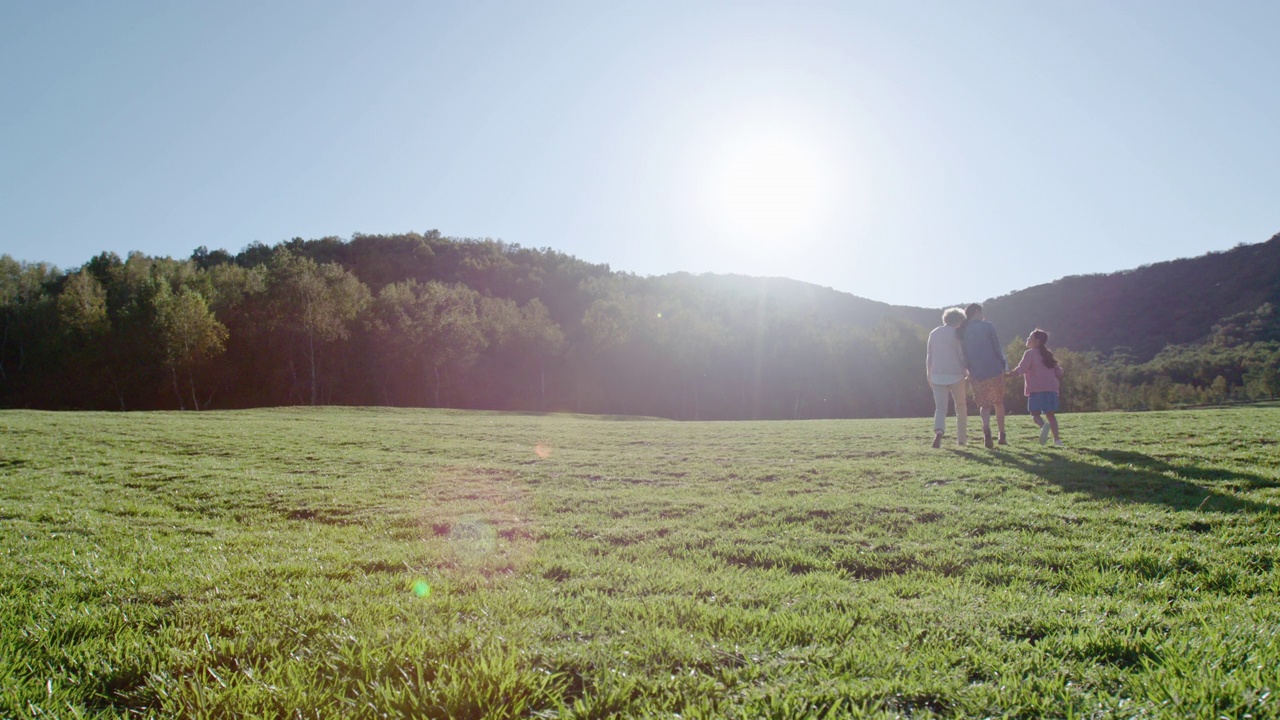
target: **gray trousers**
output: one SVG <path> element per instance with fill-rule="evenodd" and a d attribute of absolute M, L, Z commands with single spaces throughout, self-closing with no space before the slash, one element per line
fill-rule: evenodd
<path fill-rule="evenodd" d="M 935 405 L 935 419 L 934 426 L 935 432 L 940 433 L 945 431 L 945 420 L 948 410 L 948 394 L 954 403 L 956 418 L 958 444 L 963 445 L 967 443 L 967 420 L 966 381 L 963 379 L 958 382 L 950 385 L 931 384 Z"/>

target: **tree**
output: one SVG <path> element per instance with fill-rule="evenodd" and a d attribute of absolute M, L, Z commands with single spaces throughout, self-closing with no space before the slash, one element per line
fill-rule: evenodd
<path fill-rule="evenodd" d="M 229 264 L 235 262 L 235 257 L 225 250 L 219 249 L 210 252 L 207 247 L 202 245 L 196 248 L 193 252 L 190 259 L 200 270 L 206 270 L 219 265 Z"/>
<path fill-rule="evenodd" d="M 421 368 L 423 387 L 429 390 L 436 407 L 442 405 L 442 389 L 451 370 L 456 371 L 473 363 L 486 344 L 477 309 L 479 294 L 462 285 L 446 285 L 434 282 L 420 284 L 413 280 L 386 285 L 373 304 L 372 321 L 374 333 L 380 340 L 384 368 L 395 368 L 397 357 Z"/>
<path fill-rule="evenodd" d="M 1276 353 L 1267 363 L 1262 369 L 1261 376 L 1261 381 L 1262 389 L 1273 399 L 1280 395 L 1280 353 Z"/>
<path fill-rule="evenodd" d="M 201 362 L 222 352 L 228 335 L 227 328 L 218 321 L 202 295 L 190 288 L 184 288 L 178 293 L 171 292 L 166 285 L 160 285 L 161 290 L 155 298 L 156 310 L 157 340 L 162 350 L 165 364 L 171 375 L 173 388 L 181 409 L 185 409 L 185 402 L 179 388 L 179 373 L 186 374 L 194 410 L 200 410 L 200 402 L 196 391 L 195 368 Z"/>
<path fill-rule="evenodd" d="M 1209 387 L 1209 398 L 1211 403 L 1221 403 L 1227 399 L 1229 390 L 1229 385 L 1227 380 L 1223 375 L 1218 375 L 1212 382 Z"/>
<path fill-rule="evenodd" d="M 1078 353 L 1066 348 L 1059 348 L 1053 353 L 1065 371 L 1060 390 L 1063 409 L 1072 412 L 1092 412 L 1099 410 L 1099 381 L 1097 371 L 1093 362 L 1095 355 L 1091 353 Z"/>
<path fill-rule="evenodd" d="M 1273 399 L 1280 394 L 1280 349 L 1272 350 L 1267 346 L 1273 344 L 1263 344 L 1259 356 L 1246 373 L 1245 378 L 1246 387 L 1250 390 L 1254 398 L 1260 398 L 1264 397 Z"/>
<path fill-rule="evenodd" d="M 861 328 L 846 327 L 832 330 L 827 337 L 828 349 L 835 367 L 835 400 L 837 404 L 832 413 L 839 417 L 884 417 L 895 400 L 890 395 L 890 389 L 882 382 L 880 368 L 884 365 L 867 331 Z"/>
<path fill-rule="evenodd" d="M 356 277 L 335 263 L 319 265 L 307 258 L 300 257 L 282 248 L 272 258 L 269 271 L 270 277 L 271 317 L 274 325 L 295 339 L 307 362 L 309 373 L 310 404 L 317 404 L 319 397 L 318 353 L 324 344 L 349 338 L 351 324 L 369 301 L 368 290 Z"/>
<path fill-rule="evenodd" d="M 511 300 L 481 296 L 478 307 L 480 324 L 485 337 L 486 348 L 477 367 L 484 375 L 471 395 L 473 399 L 488 397 L 489 406 L 498 408 L 545 409 L 547 400 L 546 368 L 548 364 L 562 352 L 564 344 L 564 332 L 551 318 L 545 306 L 535 298 L 521 307 Z"/>
<path fill-rule="evenodd" d="M 96 277 L 85 269 L 67 276 L 55 301 L 55 316 L 58 329 L 55 360 L 60 371 L 59 383 L 49 387 L 55 406 L 65 403 L 80 406 L 92 406 L 104 388 L 102 384 L 105 348 L 110 330 L 106 307 L 106 291 Z"/>
<path fill-rule="evenodd" d="M 692 311 L 677 302 L 668 307 L 661 318 L 666 325 L 664 356 L 677 383 L 676 399 L 678 403 L 692 402 L 691 412 L 680 412 L 678 405 L 674 417 L 690 417 L 695 420 L 702 419 L 701 392 L 711 368 L 711 359 L 716 350 L 724 341 L 724 329 L 705 313 Z"/>
<path fill-rule="evenodd" d="M 57 274 L 57 269 L 45 263 L 32 263 L 20 262 L 7 255 L 0 255 L 0 383 L 8 383 L 11 373 L 21 373 L 25 368 L 29 350 L 39 325 L 40 311 L 50 303 L 50 296 L 45 288 Z"/>
<path fill-rule="evenodd" d="M 931 395 L 924 371 L 928 330 L 897 319 L 886 319 L 875 326 L 872 332 L 872 340 L 882 359 L 881 378 L 893 388 L 893 406 L 889 411 L 894 417 L 915 416 L 925 413 L 931 404 Z"/>
<path fill-rule="evenodd" d="M 123 410 L 129 407 L 151 407 L 164 404 L 165 368 L 161 351 L 156 342 L 156 295 L 171 288 L 169 276 L 187 276 L 186 268 L 177 269 L 179 264 L 166 258 L 153 259 L 139 252 L 132 252 L 123 263 L 113 256 L 100 256 L 99 277 L 103 277 L 107 296 L 107 314 L 112 329 L 102 344 L 101 369 L 109 382 L 119 408 Z"/>
<path fill-rule="evenodd" d="M 106 332 L 110 327 L 106 310 L 106 293 L 100 281 L 88 272 L 82 270 L 68 276 L 57 299 L 58 316 L 65 331 L 83 342 L 91 342 Z"/>
<path fill-rule="evenodd" d="M 1013 378 L 1006 381 L 1005 390 L 1005 404 L 1006 412 L 1013 413 L 1025 413 L 1026 403 L 1023 380 L 1019 378 Z M 1006 345 L 1005 354 L 1011 369 L 1017 366 L 1027 348 L 1024 339 L 1014 338 Z"/>

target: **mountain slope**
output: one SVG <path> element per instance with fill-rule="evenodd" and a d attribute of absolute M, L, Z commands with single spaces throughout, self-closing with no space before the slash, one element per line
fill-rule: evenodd
<path fill-rule="evenodd" d="M 1103 275 L 1073 276 L 992 299 L 984 303 L 987 317 L 997 325 L 1004 340 L 1022 336 L 1039 326 L 1050 332 L 1054 346 L 1108 353 L 1117 348 L 1127 348 L 1136 360 L 1147 360 L 1167 345 L 1204 342 L 1216 326 L 1233 315 L 1254 311 L 1267 302 L 1280 306 L 1280 233 L 1267 241 L 1189 259 L 1181 259 Z"/>
<path fill-rule="evenodd" d="M 732 274 L 704 274 L 675 273 L 653 278 L 654 282 L 670 287 L 680 285 L 695 287 L 704 293 L 749 303 L 758 303 L 775 313 L 801 321 L 871 327 L 887 319 L 896 319 L 931 328 L 936 325 L 940 316 L 940 310 L 894 305 L 865 298 L 823 286 L 782 277 L 757 277 Z"/>
<path fill-rule="evenodd" d="M 1256 311 L 1266 303 L 1280 307 L 1280 233 L 1265 242 L 1187 259 L 1180 259 L 1107 274 L 1071 276 L 984 301 L 987 318 L 994 322 L 1005 342 L 1041 326 L 1050 332 L 1052 345 L 1081 351 L 1122 352 L 1138 361 L 1148 360 L 1167 345 L 1202 343 L 1232 316 Z M 796 320 L 869 327 L 888 319 L 902 320 L 930 329 L 940 322 L 941 309 L 891 305 L 828 288 L 790 279 L 729 275 L 676 273 L 651 279 L 667 286 L 692 286 L 707 294 L 735 298 L 756 298 L 774 311 Z"/>

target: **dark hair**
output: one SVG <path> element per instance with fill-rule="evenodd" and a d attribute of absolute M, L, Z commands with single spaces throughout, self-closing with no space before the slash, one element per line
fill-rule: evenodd
<path fill-rule="evenodd" d="M 973 302 L 964 309 L 965 319 L 959 325 L 956 330 L 956 334 L 959 339 L 963 339 L 968 324 L 977 315 L 981 313 L 982 309 L 981 305 Z"/>
<path fill-rule="evenodd" d="M 1049 337 L 1047 332 L 1038 328 L 1031 333 L 1031 337 L 1040 340 L 1041 343 L 1038 349 L 1042 360 L 1046 367 L 1053 368 L 1057 366 L 1057 362 L 1055 357 L 1051 351 L 1047 348 L 1047 344 Z"/>

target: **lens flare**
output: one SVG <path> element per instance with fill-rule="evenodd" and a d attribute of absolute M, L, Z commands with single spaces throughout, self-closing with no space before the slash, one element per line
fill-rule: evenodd
<path fill-rule="evenodd" d="M 454 525 L 450 532 L 449 538 L 451 547 L 459 557 L 474 560 L 481 559 L 492 555 L 497 546 L 497 534 L 495 528 L 487 521 L 478 518 L 463 520 Z"/>
<path fill-rule="evenodd" d="M 538 443 L 535 447 L 535 453 L 539 458 L 546 459 L 551 455 L 551 447 L 542 443 Z"/>
<path fill-rule="evenodd" d="M 411 590 L 415 596 L 422 598 L 429 597 L 431 590 L 429 583 L 421 578 L 413 582 L 411 586 Z"/>

